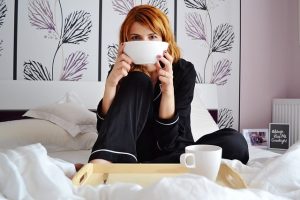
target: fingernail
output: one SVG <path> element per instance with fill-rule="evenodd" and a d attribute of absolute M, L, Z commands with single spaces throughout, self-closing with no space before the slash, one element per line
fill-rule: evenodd
<path fill-rule="evenodd" d="M 157 55 L 158 60 L 160 57 L 161 59 L 161 55 Z"/>
<path fill-rule="evenodd" d="M 164 53 L 167 53 L 167 50 L 165 50 Z"/>

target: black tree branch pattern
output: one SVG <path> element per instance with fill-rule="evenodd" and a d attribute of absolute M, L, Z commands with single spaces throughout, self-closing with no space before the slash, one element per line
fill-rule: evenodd
<path fill-rule="evenodd" d="M 127 15 L 130 10 L 135 6 L 135 1 L 133 0 L 112 0 L 112 4 L 113 10 L 117 12 L 120 15 Z M 168 12 L 167 0 L 148 0 L 148 2 L 146 2 L 146 4 L 151 5 L 160 9 L 166 14 L 168 14 L 169 10 Z M 141 0 L 141 4 L 143 4 L 143 0 Z"/>
<path fill-rule="evenodd" d="M 0 29 L 3 26 L 5 17 L 6 17 L 7 10 L 7 6 L 6 5 L 5 0 L 0 0 Z M 4 50 L 2 46 L 4 42 L 0 37 L 0 56 L 2 56 L 2 54 L 3 50 Z"/>
<path fill-rule="evenodd" d="M 205 63 L 203 67 L 203 72 L 197 71 L 196 83 L 208 83 L 215 84 L 219 86 L 225 85 L 228 81 L 231 74 L 232 68 L 231 69 L 232 62 L 227 59 L 222 59 L 218 61 L 214 65 L 215 59 L 213 59 L 213 55 L 217 53 L 223 53 L 223 54 L 232 50 L 235 37 L 233 30 L 233 26 L 227 23 L 222 24 L 218 25 L 213 31 L 213 26 L 210 8 L 207 4 L 207 0 L 184 0 L 186 7 L 193 10 L 197 10 L 200 12 L 187 12 L 185 19 L 185 28 L 187 36 L 194 40 L 198 40 L 202 41 L 206 43 L 208 47 L 208 53 L 206 57 Z M 219 115 L 219 120 L 218 124 L 220 128 L 231 127 L 233 126 L 233 117 L 232 110 L 225 108 L 220 110 Z M 210 81 L 208 78 L 208 67 L 212 68 L 210 76 Z M 205 19 L 208 19 L 208 24 L 203 22 L 203 17 L 201 16 L 205 16 Z M 212 60 L 212 65 L 208 66 L 209 60 Z M 208 36 L 207 32 L 210 32 L 210 36 Z"/>
<path fill-rule="evenodd" d="M 214 31 L 213 44 L 212 48 L 212 52 L 215 52 L 224 53 L 231 50 L 234 42 L 234 37 L 235 37 L 232 26 L 228 24 L 222 24 L 218 26 L 217 27 Z"/>
<path fill-rule="evenodd" d="M 116 44 L 112 44 L 114 45 L 109 45 L 108 48 L 108 54 L 107 52 L 109 66 L 110 70 L 112 68 L 114 64 L 117 57 L 118 51 L 119 46 Z"/>
<path fill-rule="evenodd" d="M 7 7 L 5 1 L 6 0 L 0 0 L 0 28 L 2 26 L 4 22 L 4 17 L 5 19 L 7 11 Z"/>
<path fill-rule="evenodd" d="M 168 10 L 167 1 L 165 0 L 150 0 L 146 3 L 148 4 L 158 8 L 166 14 L 170 13 L 169 12 Z"/>
<path fill-rule="evenodd" d="M 41 63 L 34 61 L 24 62 L 24 76 L 25 80 L 45 80 L 49 81 L 51 80 L 51 76 L 46 67 L 44 67 Z"/>
<path fill-rule="evenodd" d="M 134 6 L 134 0 L 113 0 L 112 3 L 114 11 L 115 11 L 121 15 L 127 15 L 127 14 Z"/>
<path fill-rule="evenodd" d="M 224 109 L 219 109 L 218 114 L 218 125 L 220 129 L 224 128 L 233 127 L 233 123 L 234 121 L 232 116 L 233 116 L 232 112 L 233 111 L 227 108 L 222 108 Z"/>
<path fill-rule="evenodd" d="M 2 51 L 4 50 L 2 46 L 3 42 L 3 40 L 0 40 L 0 56 L 2 56 Z"/>
<path fill-rule="evenodd" d="M 61 0 L 58 0 L 59 7 L 61 16 L 61 26 L 59 31 L 53 16 L 54 11 L 51 9 L 50 5 L 49 0 L 29 0 L 28 9 L 28 16 L 30 24 L 38 30 L 47 30 L 49 34 L 56 36 L 54 38 L 59 40 L 52 60 L 51 71 L 51 75 L 49 72 L 47 67 L 43 66 L 40 62 L 34 61 L 24 62 L 24 78 L 27 80 L 54 80 L 54 65 L 57 54 L 61 47 L 65 44 L 80 44 L 83 42 L 87 42 L 92 29 L 91 14 L 83 10 L 75 11 L 71 12 L 64 20 L 63 11 L 61 3 Z M 60 80 L 79 81 L 83 76 L 83 70 L 87 69 L 86 65 L 88 64 L 88 56 L 85 52 L 77 51 L 70 54 L 66 60 L 60 76 Z"/>

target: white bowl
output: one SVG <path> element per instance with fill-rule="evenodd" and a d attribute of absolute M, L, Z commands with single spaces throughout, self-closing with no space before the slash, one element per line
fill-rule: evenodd
<path fill-rule="evenodd" d="M 157 41 L 128 41 L 130 42 L 125 42 L 124 52 L 134 61 L 132 62 L 139 65 L 146 64 L 153 64 L 157 62 L 157 56 L 160 55 L 162 56 L 164 51 L 167 50 L 169 44 L 167 42 Z"/>

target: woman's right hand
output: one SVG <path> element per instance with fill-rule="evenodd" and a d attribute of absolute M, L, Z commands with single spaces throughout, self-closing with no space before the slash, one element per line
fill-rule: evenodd
<path fill-rule="evenodd" d="M 126 76 L 127 76 L 129 71 L 130 71 L 132 62 L 132 59 L 124 53 L 124 50 L 125 44 L 123 43 L 119 46 L 117 58 L 112 70 L 109 75 L 106 81 L 106 85 L 110 87 L 116 87 L 121 79 Z"/>
<path fill-rule="evenodd" d="M 123 51 L 124 51 L 124 43 L 123 43 L 119 46 L 118 53 L 115 64 L 106 81 L 104 94 L 102 104 L 102 113 L 104 116 L 107 112 L 116 94 L 117 86 L 119 82 L 123 77 L 127 76 L 129 71 L 130 71 L 132 62 L 132 59 L 126 55 Z"/>

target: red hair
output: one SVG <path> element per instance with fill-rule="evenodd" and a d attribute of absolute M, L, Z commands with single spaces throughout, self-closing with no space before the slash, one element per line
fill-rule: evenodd
<path fill-rule="evenodd" d="M 169 21 L 167 16 L 159 9 L 153 6 L 147 5 L 140 5 L 132 8 L 127 15 L 122 25 L 120 30 L 119 41 L 120 44 L 129 40 L 129 33 L 130 29 L 134 22 L 137 22 L 142 25 L 149 28 L 152 31 L 162 37 L 162 41 L 168 42 L 169 44 L 168 52 L 173 56 L 174 62 L 178 61 L 180 57 L 180 50 L 175 41 L 173 33 L 171 30 Z"/>

